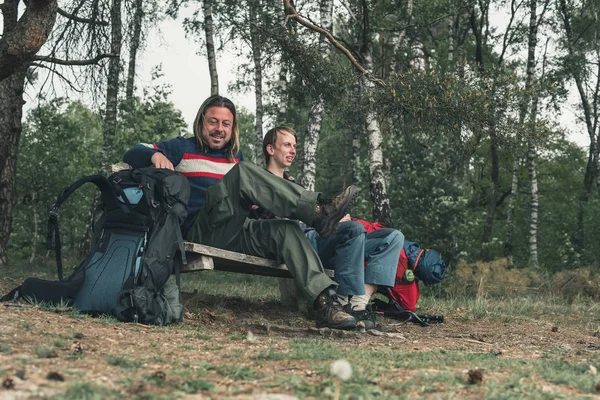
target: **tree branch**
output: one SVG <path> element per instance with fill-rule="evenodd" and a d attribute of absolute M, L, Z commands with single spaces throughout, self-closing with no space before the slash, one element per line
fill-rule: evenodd
<path fill-rule="evenodd" d="M 73 14 L 71 14 L 65 11 L 59 7 L 58 10 L 58 14 L 73 21 L 82 23 L 100 25 L 104 26 L 108 26 L 110 22 L 104 21 L 99 21 L 87 18 L 85 18 L 79 17 Z"/>
<path fill-rule="evenodd" d="M 114 54 L 102 53 L 104 54 L 99 54 L 95 57 L 91 59 L 77 60 L 65 60 L 49 56 L 34 56 L 32 61 L 38 61 L 47 62 L 60 65 L 77 66 L 82 66 L 96 64 L 101 60 L 105 58 L 114 58 L 119 56 Z"/>
<path fill-rule="evenodd" d="M 71 89 L 79 93 L 83 93 L 83 91 L 74 86 L 72 82 L 67 78 L 63 75 L 58 72 L 55 68 L 50 68 L 50 67 L 43 64 L 33 62 L 29 65 L 32 66 L 49 70 L 51 74 L 55 74 L 70 86 Z"/>
<path fill-rule="evenodd" d="M 0 81 L 6 78 L 29 62 L 47 40 L 55 23 L 58 5 L 56 0 L 29 0 L 27 7 L 25 11 L 12 30 L 0 38 Z"/>
<path fill-rule="evenodd" d="M 343 53 L 357 70 L 368 77 L 372 81 L 384 87 L 385 83 L 380 79 L 373 77 L 372 72 L 365 69 L 356 59 L 347 48 L 342 45 L 334 38 L 330 32 L 314 24 L 307 21 L 300 16 L 291 4 L 290 0 L 284 0 L 284 5 L 286 16 L 295 20 L 302 25 L 325 36 L 331 44 Z"/>

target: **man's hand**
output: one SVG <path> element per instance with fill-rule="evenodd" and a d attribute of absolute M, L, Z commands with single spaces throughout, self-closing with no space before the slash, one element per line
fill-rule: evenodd
<path fill-rule="evenodd" d="M 151 158 L 151 163 L 157 168 L 166 168 L 164 169 L 174 170 L 173 164 L 161 153 L 160 152 L 156 152 Z"/>
<path fill-rule="evenodd" d="M 339 222 L 344 222 L 351 221 L 351 217 L 350 214 L 346 214 L 345 216 L 341 218 Z"/>

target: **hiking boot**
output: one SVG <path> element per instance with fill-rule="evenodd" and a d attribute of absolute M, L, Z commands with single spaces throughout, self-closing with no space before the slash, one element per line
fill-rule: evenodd
<path fill-rule="evenodd" d="M 334 329 L 352 330 L 356 327 L 357 321 L 353 316 L 345 312 L 338 300 L 334 289 L 328 288 L 319 295 L 315 301 L 314 305 L 316 313 L 316 324 L 317 328 L 327 327 Z"/>
<path fill-rule="evenodd" d="M 343 193 L 339 195 L 333 200 L 319 199 L 315 212 L 312 225 L 322 238 L 329 238 L 335 234 L 340 220 L 351 206 L 358 192 L 358 188 L 352 185 L 345 189 Z"/>
<path fill-rule="evenodd" d="M 376 313 L 373 312 L 366 309 L 362 310 L 356 310 L 352 308 L 350 304 L 349 304 L 344 307 L 344 309 L 346 312 L 354 317 L 357 321 L 357 327 L 364 327 L 366 331 L 373 329 L 377 326 L 376 319 Z"/>

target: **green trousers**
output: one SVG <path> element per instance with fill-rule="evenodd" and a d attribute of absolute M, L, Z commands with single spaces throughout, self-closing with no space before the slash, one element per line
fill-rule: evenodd
<path fill-rule="evenodd" d="M 302 289 L 306 299 L 312 303 L 324 289 L 338 285 L 327 276 L 318 256 L 297 223 L 293 220 L 299 219 L 310 225 L 313 219 L 318 193 L 305 190 L 300 186 L 278 177 L 251 163 L 239 162 L 218 183 L 208 188 L 205 205 L 201 208 L 188 234 L 188 239 L 194 242 L 224 249 L 275 260 L 286 264 L 298 287 Z M 257 205 L 284 219 L 256 220 L 247 218 L 253 205 Z"/>

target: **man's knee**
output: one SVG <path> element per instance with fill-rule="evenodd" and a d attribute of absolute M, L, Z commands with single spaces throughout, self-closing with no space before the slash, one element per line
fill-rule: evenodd
<path fill-rule="evenodd" d="M 354 221 L 349 221 L 338 224 L 338 230 L 336 234 L 342 236 L 346 240 L 351 240 L 362 235 L 366 235 L 366 230 L 364 226 L 358 222 Z"/>
<path fill-rule="evenodd" d="M 392 245 L 402 247 L 404 243 L 404 237 L 403 233 L 398 230 L 393 230 L 388 236 L 388 240 L 391 246 Z"/>
<path fill-rule="evenodd" d="M 269 221 L 270 231 L 272 235 L 282 239 L 286 239 L 300 237 L 306 239 L 304 234 L 298 223 L 292 220 L 282 219 L 275 219 Z"/>

